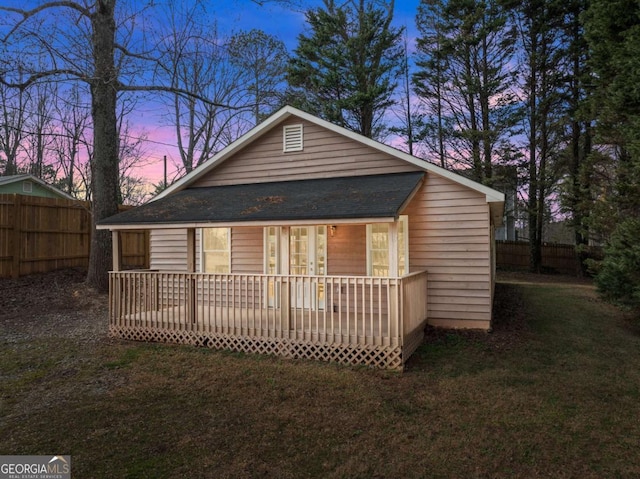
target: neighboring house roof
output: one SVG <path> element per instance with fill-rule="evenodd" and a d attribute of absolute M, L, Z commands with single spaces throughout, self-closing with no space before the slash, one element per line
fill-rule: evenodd
<path fill-rule="evenodd" d="M 424 172 L 408 172 L 391 174 L 289 181 L 193 188 L 184 189 L 164 198 L 146 204 L 101 221 L 100 225 L 123 225 L 193 224 L 215 222 L 219 224 L 243 222 L 320 220 L 375 219 L 390 221 L 396 218 L 422 183 Z"/>
<path fill-rule="evenodd" d="M 74 200 L 74 198 L 66 193 L 50 185 L 36 176 L 29 174 L 20 174 L 18 175 L 14 175 L 4 176 L 0 177 L 0 187 L 6 185 L 24 181 L 30 181 L 37 184 L 46 189 L 55 195 L 61 198 L 67 199 Z"/>

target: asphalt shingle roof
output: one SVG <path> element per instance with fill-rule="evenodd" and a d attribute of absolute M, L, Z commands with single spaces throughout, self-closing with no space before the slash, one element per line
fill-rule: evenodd
<path fill-rule="evenodd" d="M 194 223 L 223 223 L 232 222 L 313 220 L 388 217 L 398 217 L 400 209 L 422 180 L 424 172 L 416 172 L 320 179 L 194 188 L 185 189 L 176 193 L 100 221 L 99 225 L 137 225 Z"/>

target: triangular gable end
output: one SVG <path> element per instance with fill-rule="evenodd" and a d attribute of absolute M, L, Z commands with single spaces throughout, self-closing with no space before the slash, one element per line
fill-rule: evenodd
<path fill-rule="evenodd" d="M 304 124 L 305 137 L 312 127 L 318 131 L 323 129 L 345 139 L 352 144 L 358 144 L 372 155 L 383 155 L 387 159 L 380 173 L 387 173 L 401 171 L 413 171 L 420 169 L 448 179 L 483 194 L 491 207 L 494 221 L 500 224 L 504 194 L 445 169 L 326 121 L 290 106 L 286 106 L 215 155 L 212 159 L 200 166 L 158 195 L 153 201 L 164 197 L 188 187 L 199 186 L 210 186 L 216 184 L 230 184 L 242 182 L 265 181 L 284 180 L 283 176 L 276 171 L 268 171 L 257 173 L 250 168 L 240 165 L 234 170 L 231 164 L 244 155 L 245 160 L 251 156 L 259 163 L 260 148 L 259 139 L 268 139 L 269 134 L 273 137 L 269 143 L 278 143 L 279 152 L 283 154 L 282 130 L 281 126 Z M 313 173 L 312 168 L 317 165 L 310 154 L 309 164 L 300 164 L 306 170 L 305 174 L 308 178 L 311 170 L 311 177 L 325 177 L 329 175 L 322 171 Z M 305 145 L 302 150 L 285 154 L 300 155 L 295 160 L 304 162 L 307 158 L 304 148 L 311 150 L 312 146 Z M 333 149 L 331 155 L 341 147 L 334 144 L 326 147 Z M 230 158 L 235 158 L 228 165 L 224 165 Z M 401 160 L 395 162 L 388 160 Z M 334 168 L 333 175 L 337 173 Z M 213 177 L 217 178 L 212 182 Z"/>

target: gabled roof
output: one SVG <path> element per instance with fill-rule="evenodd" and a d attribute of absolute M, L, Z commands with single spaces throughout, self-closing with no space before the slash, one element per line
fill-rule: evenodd
<path fill-rule="evenodd" d="M 433 164 L 334 124 L 290 106 L 285 106 L 280 110 L 219 152 L 212 158 L 179 180 L 150 201 L 156 201 L 183 189 L 207 174 L 243 148 L 291 117 L 297 117 L 344 136 L 420 168 L 465 186 L 486 196 L 486 202 L 491 203 L 504 203 L 504 194 L 500 192 Z"/>
<path fill-rule="evenodd" d="M 33 175 L 29 174 L 21 174 L 17 175 L 12 175 L 0 177 L 0 186 L 19 182 L 24 181 L 30 181 L 39 185 L 64 199 L 74 200 L 75 198 L 60 190 L 50 185 L 41 179 Z"/>
<path fill-rule="evenodd" d="M 320 221 L 335 223 L 344 220 L 392 221 L 398 218 L 404 207 L 423 182 L 424 171 L 393 174 L 314 179 L 192 188 L 186 188 L 172 195 L 113 216 L 99 222 L 100 228 L 117 225 L 122 228 L 132 225 L 137 228 L 147 226 L 182 227 L 186 224 L 193 225 L 243 223 L 258 224 L 262 222 L 277 222 L 282 225 L 287 222 Z"/>

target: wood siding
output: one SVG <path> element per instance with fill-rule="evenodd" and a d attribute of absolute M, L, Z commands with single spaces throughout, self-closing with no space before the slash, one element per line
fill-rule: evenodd
<path fill-rule="evenodd" d="M 366 275 L 366 225 L 345 225 L 341 224 L 336 227 L 335 235 L 331 238 L 330 234 L 327 239 L 327 250 L 328 274 L 333 275 Z"/>
<path fill-rule="evenodd" d="M 150 248 L 150 266 L 151 270 L 183 272 L 187 272 L 187 229 L 160 229 L 151 231 Z M 238 227 L 232 228 L 231 272 L 236 273 L 250 273 L 259 274 L 263 272 L 263 227 Z M 201 247 L 201 231 L 196 229 L 196 271 L 200 273 L 202 260 Z"/>
<path fill-rule="evenodd" d="M 424 184 L 403 213 L 409 215 L 409 249 L 410 273 L 426 269 L 429 273 L 429 323 L 438 326 L 488 329 L 491 325 L 492 297 L 492 268 L 490 212 L 485 195 L 434 173 L 427 173 Z M 420 170 L 416 166 L 304 120 L 304 149 L 299 152 L 283 153 L 283 126 L 301 123 L 299 118 L 291 118 L 266 133 L 189 186 L 201 187 L 260 182 L 267 182 L 394 173 Z M 366 226 L 339 224 L 334 237 L 327 237 L 327 273 L 331 275 L 366 275 Z M 237 227 L 232 232 L 232 273 L 254 274 L 263 272 L 263 229 L 256 227 Z M 152 268 L 167 270 L 186 263 L 185 233 L 164 233 L 165 241 L 152 241 Z"/>
<path fill-rule="evenodd" d="M 263 273 L 264 267 L 263 253 L 264 247 L 264 231 L 262 227 L 238 227 L 232 229 L 231 272 L 241 274 L 259 274 Z"/>
<path fill-rule="evenodd" d="M 490 329 L 492 302 L 489 207 L 483 195 L 434 174 L 428 174 L 423 186 L 404 212 L 409 215 L 410 271 L 427 269 L 429 273 L 428 303 L 430 324 L 447 327 Z"/>
<path fill-rule="evenodd" d="M 159 229 L 151 231 L 150 240 L 150 269 L 160 271 L 187 272 L 187 233 L 186 229 Z M 198 271 L 199 265 L 199 253 L 196 257 L 197 264 L 196 268 Z M 196 240 L 198 243 L 199 234 Z"/>
<path fill-rule="evenodd" d="M 420 170 L 416 167 L 396 158 L 392 158 L 381 152 L 348 138 L 310 123 L 304 123 L 304 151 L 283 153 L 283 126 L 300 123 L 299 119 L 292 119 L 276 127 L 216 168 L 209 174 L 195 182 L 191 187 L 217 186 L 222 185 L 295 180 L 394 173 Z"/>

